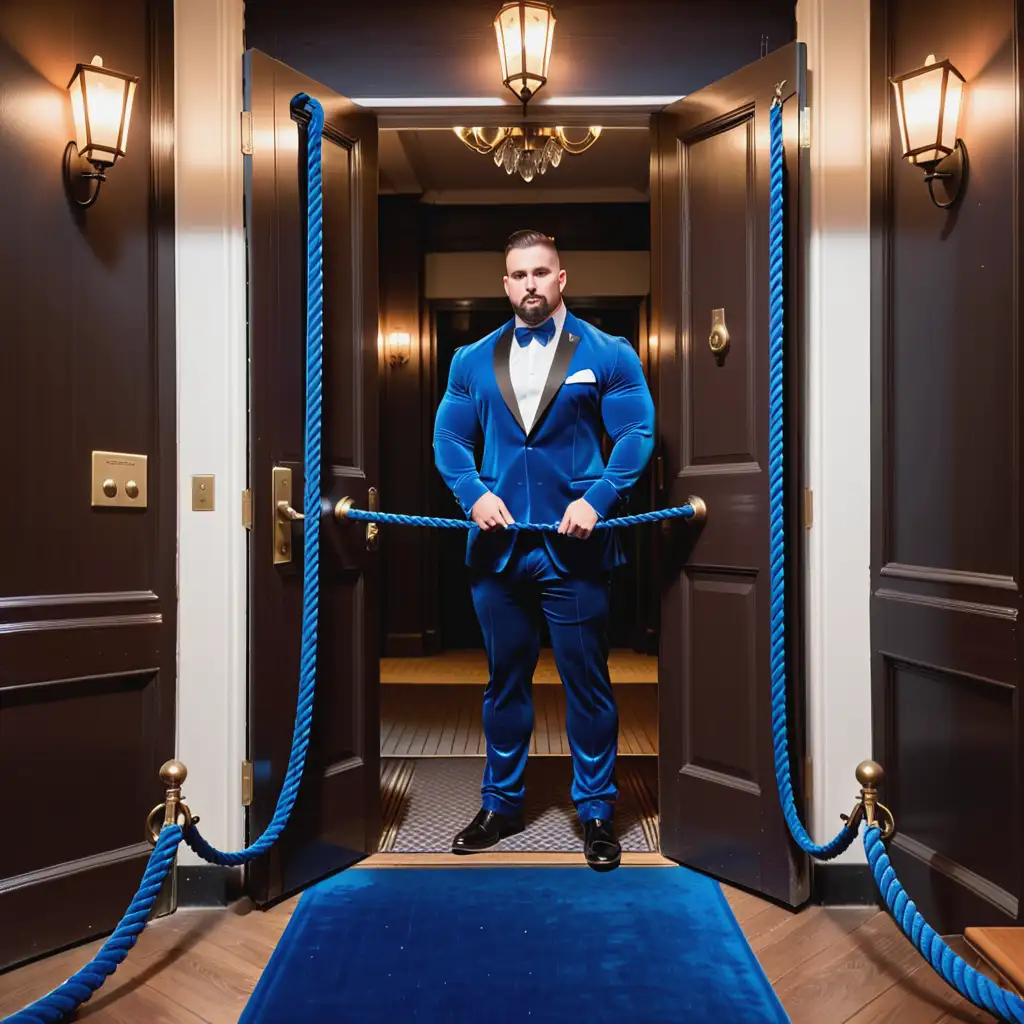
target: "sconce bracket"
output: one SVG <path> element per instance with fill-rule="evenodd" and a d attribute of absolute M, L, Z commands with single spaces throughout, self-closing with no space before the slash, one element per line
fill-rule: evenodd
<path fill-rule="evenodd" d="M 961 139 L 957 139 L 953 152 L 929 169 L 925 175 L 925 179 L 933 204 L 942 209 L 947 209 L 953 206 L 961 195 L 968 162 L 966 147 Z M 938 181 L 943 198 L 936 195 L 936 183 Z"/>
<path fill-rule="evenodd" d="M 79 155 L 75 141 L 69 141 L 64 151 L 63 168 L 63 177 L 66 191 L 70 199 L 79 207 L 86 208 L 92 205 L 98 197 L 101 185 L 106 179 L 104 172 L 95 168 Z M 82 183 L 92 183 L 90 187 L 84 189 Z"/>

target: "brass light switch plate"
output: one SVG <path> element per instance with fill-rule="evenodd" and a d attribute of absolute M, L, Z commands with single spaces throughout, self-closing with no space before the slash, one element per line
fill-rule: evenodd
<path fill-rule="evenodd" d="M 214 499 L 214 475 L 193 475 L 192 480 L 192 511 L 213 511 L 215 506 Z"/>
<path fill-rule="evenodd" d="M 148 468 L 148 457 L 144 455 L 101 451 L 93 451 L 91 485 L 93 507 L 147 508 L 148 492 L 147 482 Z"/>

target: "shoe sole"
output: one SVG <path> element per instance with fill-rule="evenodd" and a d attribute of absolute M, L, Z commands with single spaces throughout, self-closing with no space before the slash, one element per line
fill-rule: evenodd
<path fill-rule="evenodd" d="M 505 839 L 519 834 L 525 831 L 525 824 L 520 826 L 500 832 L 494 840 L 486 845 L 469 847 L 465 846 L 457 847 L 453 846 L 451 852 L 457 855 L 465 855 L 482 852 L 491 849 Z"/>
<path fill-rule="evenodd" d="M 609 861 L 591 861 L 585 857 L 587 865 L 592 869 L 599 872 L 605 872 L 613 870 L 619 867 L 621 862 L 621 854 L 613 860 Z"/>

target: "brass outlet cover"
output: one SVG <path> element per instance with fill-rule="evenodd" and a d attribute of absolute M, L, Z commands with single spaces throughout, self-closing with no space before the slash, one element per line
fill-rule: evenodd
<path fill-rule="evenodd" d="M 192 510 L 197 512 L 204 511 L 214 511 L 215 506 L 214 481 L 214 475 L 193 475 L 192 480 Z"/>
<path fill-rule="evenodd" d="M 146 508 L 148 500 L 148 457 L 144 455 L 93 450 L 92 458 L 91 491 L 92 491 L 92 507 Z"/>

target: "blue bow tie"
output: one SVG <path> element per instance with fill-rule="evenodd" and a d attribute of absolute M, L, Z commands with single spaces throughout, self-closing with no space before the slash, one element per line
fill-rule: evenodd
<path fill-rule="evenodd" d="M 554 336 L 556 325 L 552 316 L 536 327 L 515 327 L 515 334 L 516 340 L 520 346 L 526 347 L 535 337 L 541 345 L 546 345 Z"/>

